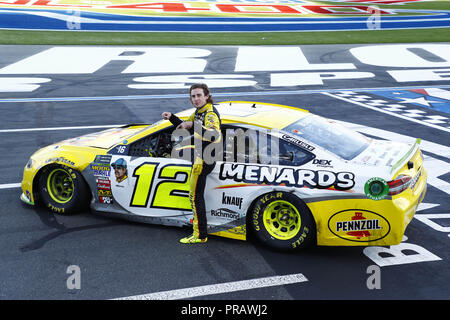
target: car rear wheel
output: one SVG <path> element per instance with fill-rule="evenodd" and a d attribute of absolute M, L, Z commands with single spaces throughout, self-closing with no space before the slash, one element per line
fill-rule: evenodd
<path fill-rule="evenodd" d="M 38 179 L 38 188 L 39 198 L 43 205 L 56 213 L 63 214 L 68 214 L 75 213 L 87 207 L 90 199 L 90 194 L 88 186 L 79 172 L 66 166 L 58 165 L 51 165 L 44 168 Z"/>
<path fill-rule="evenodd" d="M 294 195 L 290 193 L 280 192 L 272 192 L 259 197 L 256 201 L 250 213 L 251 225 L 252 229 L 257 239 L 271 247 L 280 250 L 291 250 L 304 248 L 314 243 L 316 238 L 316 231 L 315 222 L 309 209 L 304 202 Z"/>

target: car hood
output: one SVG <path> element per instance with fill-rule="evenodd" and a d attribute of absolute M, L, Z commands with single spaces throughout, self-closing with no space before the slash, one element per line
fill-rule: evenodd
<path fill-rule="evenodd" d="M 69 146 L 79 146 L 99 148 L 104 149 L 108 149 L 119 143 L 126 143 L 125 140 L 143 129 L 147 127 L 147 125 L 126 125 L 128 126 L 114 128 L 102 131 L 73 138 L 58 142 L 57 145 L 62 146 L 68 145 Z"/>

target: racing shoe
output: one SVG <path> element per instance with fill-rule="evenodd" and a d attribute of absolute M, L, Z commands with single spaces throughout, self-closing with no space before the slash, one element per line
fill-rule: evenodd
<path fill-rule="evenodd" d="M 181 239 L 180 242 L 180 243 L 189 244 L 202 243 L 206 243 L 207 241 L 207 237 L 202 239 L 195 237 L 193 234 L 189 236 Z"/>

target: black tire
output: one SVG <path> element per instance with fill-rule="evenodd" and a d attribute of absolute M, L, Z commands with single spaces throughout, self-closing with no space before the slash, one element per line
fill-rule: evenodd
<path fill-rule="evenodd" d="M 58 214 L 72 214 L 80 211 L 88 207 L 90 200 L 90 192 L 87 184 L 81 174 L 77 171 L 69 167 L 61 165 L 50 165 L 42 169 L 42 171 L 38 178 L 37 189 L 38 187 L 39 202 L 44 206 Z"/>
<path fill-rule="evenodd" d="M 268 246 L 278 250 L 296 250 L 307 247 L 315 243 L 316 239 L 316 227 L 314 219 L 309 209 L 303 201 L 293 194 L 284 192 L 272 192 L 261 196 L 256 200 L 250 212 L 250 224 L 253 232 L 257 239 Z"/>

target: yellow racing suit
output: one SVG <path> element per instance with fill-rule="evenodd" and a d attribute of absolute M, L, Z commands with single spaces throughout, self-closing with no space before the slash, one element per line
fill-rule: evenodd
<path fill-rule="evenodd" d="M 190 190 L 189 197 L 193 212 L 193 233 L 195 238 L 204 239 L 207 237 L 207 224 L 204 193 L 207 175 L 214 169 L 215 163 L 215 155 L 205 155 L 205 148 L 212 143 L 222 143 L 221 136 L 221 123 L 220 116 L 217 110 L 211 103 L 208 103 L 201 108 L 196 110 L 186 121 L 193 121 L 194 137 L 194 149 L 193 164 L 190 176 Z M 177 127 L 183 121 L 174 115 L 168 120 Z"/>

